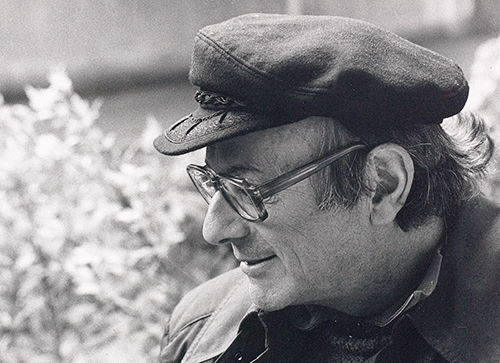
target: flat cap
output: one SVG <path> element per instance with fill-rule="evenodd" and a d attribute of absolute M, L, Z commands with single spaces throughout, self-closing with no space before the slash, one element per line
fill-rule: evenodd
<path fill-rule="evenodd" d="M 248 14 L 200 29 L 196 36 L 190 72 L 190 82 L 200 88 L 195 97 L 199 104 L 199 108 L 173 125 L 165 134 L 158 137 L 154 144 L 159 152 L 170 155 L 182 154 L 229 138 L 255 131 L 298 121 L 311 116 L 330 117 L 340 122 L 349 130 L 360 137 L 382 133 L 388 129 L 425 124 L 440 124 L 443 119 L 459 113 L 464 106 L 468 95 L 468 84 L 460 68 L 448 58 L 412 43 L 390 32 L 365 22 L 348 18 L 324 16 L 299 16 L 264 14 Z"/>

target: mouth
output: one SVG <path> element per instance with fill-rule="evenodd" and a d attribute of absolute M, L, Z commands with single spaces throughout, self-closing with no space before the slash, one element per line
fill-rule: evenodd
<path fill-rule="evenodd" d="M 272 255 L 265 258 L 256 260 L 241 260 L 242 263 L 248 266 L 253 266 L 270 260 L 276 257 L 276 255 Z"/>

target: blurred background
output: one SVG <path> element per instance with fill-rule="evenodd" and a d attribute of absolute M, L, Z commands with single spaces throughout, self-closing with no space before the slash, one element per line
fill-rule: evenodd
<path fill-rule="evenodd" d="M 151 362 L 157 357 L 164 324 L 181 296 L 198 284 L 236 265 L 228 248 L 216 249 L 204 244 L 199 232 L 205 206 L 189 184 L 183 168 L 187 162 L 202 156 L 197 153 L 186 157 L 170 158 L 159 156 L 151 147 L 152 138 L 164 128 L 194 108 L 194 90 L 187 80 L 193 38 L 198 28 L 249 12 L 337 15 L 362 19 L 391 30 L 408 39 L 450 57 L 463 68 L 471 83 L 470 110 L 481 112 L 495 136 L 500 118 L 500 2 L 496 0 L 189 0 L 178 1 L 163 0 L 2 0 L 0 14 L 0 319 L 0 363 L 41 362 Z M 498 179 L 493 172 L 484 190 L 496 197 Z"/>
<path fill-rule="evenodd" d="M 169 123 L 192 109 L 192 90 L 186 80 L 193 37 L 200 27 L 249 12 L 324 14 L 347 16 L 362 19 L 389 29 L 411 40 L 451 57 L 469 74 L 475 50 L 486 39 L 496 36 L 500 28 L 500 2 L 496 0 L 231 0 L 210 1 L 206 0 L 163 1 L 153 0 L 99 0 L 95 1 L 79 0 L 58 1 L 52 0 L 15 1 L 3 0 L 0 15 L 0 42 L 2 49 L 0 56 L 0 91 L 8 102 L 23 99 L 25 85 L 43 85 L 49 69 L 60 64 L 65 65 L 78 93 L 89 98 L 102 97 L 104 101 L 99 124 L 106 130 L 117 132 L 120 140 L 128 140 L 142 130 L 146 115 L 155 115 L 160 121 Z"/>

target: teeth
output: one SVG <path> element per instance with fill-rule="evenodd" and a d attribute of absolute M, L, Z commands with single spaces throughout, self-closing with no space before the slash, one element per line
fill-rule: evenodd
<path fill-rule="evenodd" d="M 269 256 L 269 257 L 258 260 L 250 261 L 241 261 L 245 264 L 249 266 L 258 264 L 259 263 L 272 259 L 275 256 L 273 255 L 274 256 Z"/>

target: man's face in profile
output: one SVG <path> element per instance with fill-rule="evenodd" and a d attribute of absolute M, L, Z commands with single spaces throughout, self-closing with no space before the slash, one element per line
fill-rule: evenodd
<path fill-rule="evenodd" d="M 289 305 L 313 303 L 328 306 L 353 315 L 362 315 L 373 298 L 379 294 L 387 294 L 386 282 L 393 280 L 393 274 L 402 272 L 400 268 L 396 268 L 404 257 L 403 251 L 394 250 L 394 243 L 387 243 L 383 237 L 383 231 L 370 223 L 368 199 L 363 197 L 353 209 L 336 208 L 326 211 L 320 210 L 309 178 L 269 198 L 265 203 L 269 216 L 263 223 L 250 222 L 240 217 L 219 192 L 212 199 L 204 222 L 203 233 L 206 240 L 213 244 L 230 242 L 242 270 L 249 277 L 252 300 L 261 308 L 268 311 L 279 309 Z M 206 163 L 219 174 L 245 178 L 252 184 L 261 184 L 298 166 L 313 160 L 315 156 L 314 146 L 319 143 L 317 130 L 320 121 L 315 117 L 294 124 L 265 130 L 221 142 L 207 148 Z"/>

